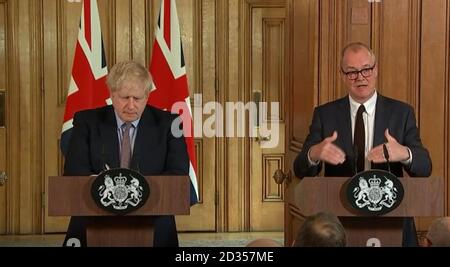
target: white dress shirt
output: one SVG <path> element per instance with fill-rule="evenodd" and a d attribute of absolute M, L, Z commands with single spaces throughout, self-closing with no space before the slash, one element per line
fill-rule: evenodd
<path fill-rule="evenodd" d="M 377 92 L 375 91 L 374 95 L 363 104 L 366 110 L 363 114 L 363 119 L 365 127 L 365 165 L 364 169 L 366 170 L 371 169 L 371 162 L 367 158 L 368 154 L 373 147 L 373 143 L 375 124 L 375 117 L 377 97 Z M 349 95 L 350 107 L 351 122 L 352 128 L 352 141 L 353 143 L 354 132 L 355 126 L 356 116 L 358 109 L 361 104 L 357 102 Z M 405 165 L 411 164 L 412 160 L 412 153 L 408 147 L 409 159 L 400 162 Z M 308 150 L 308 160 L 310 165 L 313 166 L 319 165 L 320 161 L 314 162 L 310 159 L 309 152 Z"/>

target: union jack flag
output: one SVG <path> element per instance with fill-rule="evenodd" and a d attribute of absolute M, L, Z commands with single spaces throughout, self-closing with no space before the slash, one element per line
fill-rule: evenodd
<path fill-rule="evenodd" d="M 197 165 L 193 135 L 192 120 L 192 115 L 189 94 L 187 78 L 178 18 L 175 0 L 162 0 L 158 19 L 150 66 L 150 70 L 153 80 L 153 89 L 149 98 L 149 104 L 158 108 L 171 111 L 173 104 L 182 105 L 181 117 L 183 122 L 183 129 L 190 161 L 189 175 L 191 182 L 191 204 L 198 203 Z"/>
<path fill-rule="evenodd" d="M 81 110 L 90 109 L 103 106 L 106 104 L 111 104 L 109 97 L 109 91 L 105 83 L 108 72 L 104 50 L 98 8 L 96 0 L 84 0 L 82 6 L 82 12 L 79 27 L 79 31 L 72 68 L 72 73 L 68 93 L 64 116 L 64 120 L 62 130 L 60 147 L 64 155 L 67 154 L 71 133 L 73 126 L 73 117 L 75 113 Z"/>

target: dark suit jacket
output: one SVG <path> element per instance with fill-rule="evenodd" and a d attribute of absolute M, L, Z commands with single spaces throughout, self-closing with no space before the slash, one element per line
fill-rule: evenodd
<path fill-rule="evenodd" d="M 72 134 L 64 168 L 64 175 L 70 176 L 81 175 L 79 176 L 98 174 L 104 170 L 107 163 L 110 168 L 116 168 L 120 167 L 119 143 L 116 117 L 112 106 L 106 106 L 101 108 L 77 112 L 74 117 Z M 177 116 L 168 112 L 159 110 L 147 105 L 142 115 L 138 125 L 130 167 L 144 175 L 159 175 L 163 174 L 182 175 L 189 175 L 189 160 L 185 142 L 183 137 L 177 138 L 172 135 L 171 124 Z M 155 226 L 154 246 L 178 246 L 178 241 L 175 222 L 173 216 L 160 216 L 155 219 Z M 74 228 L 80 228 L 80 224 L 84 224 L 87 219 L 74 217 L 69 226 L 68 233 Z"/>
<path fill-rule="evenodd" d="M 337 140 L 333 143 L 344 151 L 346 155 L 346 159 L 344 163 L 336 166 L 325 163 L 325 168 L 324 172 L 325 176 L 344 177 L 350 177 L 355 174 L 356 166 L 355 155 L 352 143 L 352 133 L 350 107 L 350 102 L 348 96 L 318 107 L 315 109 L 309 135 L 306 139 L 302 150 L 296 158 L 294 162 L 294 171 L 297 177 L 315 176 L 320 172 L 323 164 L 321 163 L 317 166 L 310 166 L 308 161 L 307 154 L 311 146 L 320 143 L 323 139 L 332 135 L 335 130 L 338 134 Z M 408 147 L 411 151 L 412 155 L 412 163 L 408 166 L 404 166 L 400 162 L 390 163 L 391 172 L 397 176 L 403 177 L 403 167 L 411 177 L 427 177 L 431 174 L 432 166 L 430 157 L 428 151 L 423 147 L 416 124 L 415 116 L 412 107 L 402 102 L 382 96 L 378 94 L 376 105 L 374 128 L 373 147 L 375 147 L 386 142 L 384 134 L 385 130 L 389 129 L 390 134 L 401 144 Z M 404 223 L 403 246 L 413 246 L 417 245 L 414 221 L 408 218 Z M 388 170 L 388 164 L 372 164 L 372 169 L 379 169 Z"/>
<path fill-rule="evenodd" d="M 323 139 L 332 135 L 335 130 L 338 134 L 337 140 L 333 143 L 344 151 L 346 155 L 346 159 L 344 163 L 336 166 L 325 163 L 325 176 L 347 177 L 355 175 L 355 159 L 352 142 L 352 133 L 350 109 L 350 104 L 348 96 L 318 107 L 315 109 L 309 135 L 306 139 L 302 150 L 296 158 L 294 162 L 294 171 L 297 177 L 314 176 L 321 172 L 322 164 L 315 166 L 310 166 L 307 158 L 307 154 L 311 146 L 320 143 Z M 400 162 L 390 163 L 391 172 L 400 177 L 404 176 L 402 170 L 404 168 L 410 176 L 421 176 L 426 177 L 431 174 L 432 166 L 430 157 L 428 151 L 423 147 L 416 124 L 415 116 L 412 107 L 402 102 L 382 96 L 378 93 L 375 115 L 373 148 L 386 142 L 384 134 L 385 130 L 389 129 L 390 134 L 401 144 L 408 147 L 412 153 L 412 163 L 408 166 L 403 166 Z M 372 169 L 379 169 L 388 170 L 387 164 L 372 164 Z"/>

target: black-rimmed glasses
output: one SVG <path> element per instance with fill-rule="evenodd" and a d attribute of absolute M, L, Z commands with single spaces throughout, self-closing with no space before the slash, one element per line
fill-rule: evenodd
<path fill-rule="evenodd" d="M 366 68 L 359 70 L 352 71 L 346 72 L 342 69 L 341 70 L 346 76 L 349 80 L 356 80 L 360 74 L 365 78 L 371 77 L 373 73 L 373 69 L 374 69 L 376 65 L 375 63 L 372 67 Z"/>

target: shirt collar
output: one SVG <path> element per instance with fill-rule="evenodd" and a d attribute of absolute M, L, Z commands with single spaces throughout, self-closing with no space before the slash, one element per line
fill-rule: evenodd
<path fill-rule="evenodd" d="M 125 122 L 121 120 L 116 111 L 115 109 L 114 111 L 117 123 L 118 128 L 120 128 Z M 131 122 L 134 128 L 136 129 L 139 123 L 140 119 L 140 118 L 136 120 L 132 122 Z"/>
<path fill-rule="evenodd" d="M 370 116 L 374 115 L 377 98 L 377 93 L 375 90 L 375 92 L 371 98 L 369 99 L 364 103 L 363 104 L 366 110 L 366 113 Z M 356 116 L 357 111 L 359 107 L 361 104 L 356 101 L 349 95 L 349 97 L 351 112 L 352 116 Z"/>

